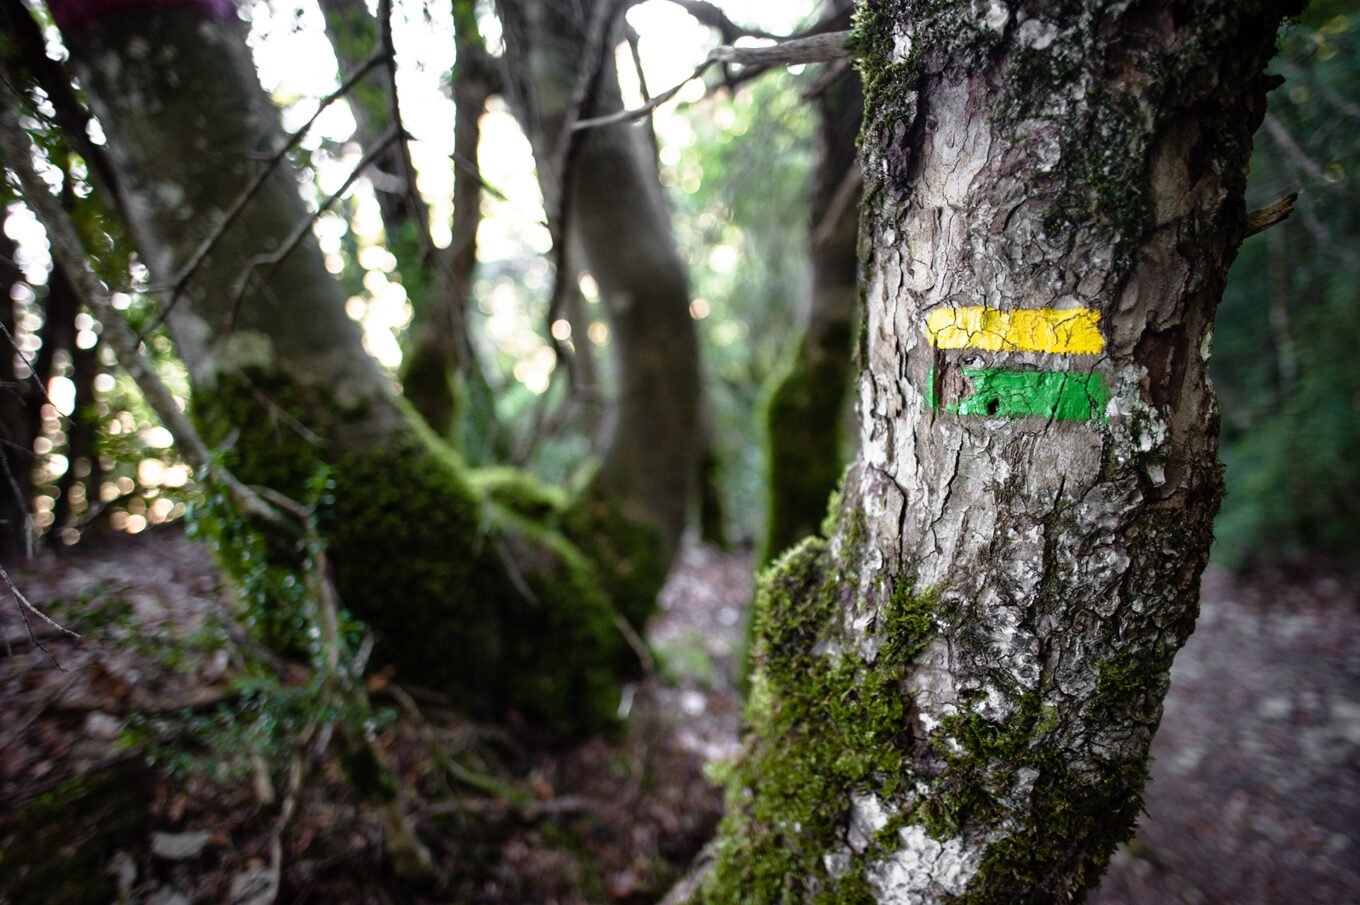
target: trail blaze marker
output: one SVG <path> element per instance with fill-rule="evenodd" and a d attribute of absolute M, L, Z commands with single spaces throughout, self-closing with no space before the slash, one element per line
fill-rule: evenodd
<path fill-rule="evenodd" d="M 975 349 L 987 351 L 1015 351 L 1060 354 L 1100 354 L 1104 349 L 1104 340 L 1099 329 L 1099 313 L 1090 309 L 1019 309 L 1006 311 L 980 306 L 938 308 L 928 315 L 925 328 L 932 345 L 940 349 Z"/>
<path fill-rule="evenodd" d="M 964 366 L 955 371 L 967 382 L 964 394 L 958 396 L 958 387 L 944 390 L 949 399 L 937 395 L 935 383 L 940 377 L 931 369 L 925 394 L 927 405 L 953 414 L 1005 418 L 1035 417 L 1064 421 L 1103 421 L 1110 393 L 1104 376 L 1097 372 Z M 1003 310 L 979 306 L 935 309 L 928 314 L 924 328 L 932 346 L 941 350 L 974 350 L 996 352 L 1024 352 L 1051 355 L 1100 355 L 1106 346 L 1099 328 L 1100 313 L 1090 309 L 1023 309 Z"/>
<path fill-rule="evenodd" d="M 998 368 L 964 368 L 960 371 L 972 386 L 973 392 L 966 397 L 946 402 L 941 408 L 951 414 L 1014 418 L 1032 416 L 1053 420 L 1070 421 L 1105 420 L 1105 411 L 1110 395 L 1104 376 L 1099 373 L 1084 373 L 1065 371 L 1021 371 Z M 933 384 L 937 376 L 932 369 L 926 395 L 927 403 L 934 408 Z"/>

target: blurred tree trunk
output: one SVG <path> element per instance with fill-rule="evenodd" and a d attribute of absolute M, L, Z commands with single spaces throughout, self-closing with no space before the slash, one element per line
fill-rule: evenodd
<path fill-rule="evenodd" d="M 859 205 L 862 180 L 854 153 L 862 119 L 863 97 L 857 73 L 847 71 L 823 87 L 815 99 L 819 128 L 819 154 L 811 200 L 810 253 L 811 286 L 804 313 L 803 332 L 775 379 L 764 410 L 768 459 L 768 518 L 759 563 L 764 565 L 799 540 L 817 533 L 826 513 L 827 501 L 844 471 L 844 417 L 851 380 L 852 339 L 857 298 Z M 833 20 L 834 28 L 849 28 L 849 2 L 842 2 L 843 20 Z"/>
<path fill-rule="evenodd" d="M 473 0 L 453 0 L 457 57 L 452 76 L 456 115 L 454 140 L 455 178 L 452 240 L 448 250 L 434 248 L 429 231 L 429 212 L 411 178 L 414 171 L 406 140 L 397 141 L 376 158 L 372 177 L 390 250 L 398 259 L 414 313 L 402 370 L 403 393 L 439 436 L 455 440 L 470 460 L 478 464 L 494 459 L 497 431 L 492 394 L 468 336 L 466 315 L 477 259 L 476 235 L 481 219 L 482 182 L 477 169 L 480 123 L 488 98 L 498 91 L 499 77 L 478 30 Z M 362 0 L 320 0 L 326 29 L 343 77 L 363 67 L 381 47 L 382 27 Z M 386 64 L 379 64 L 347 95 L 356 121 L 355 137 L 364 148 L 373 148 L 394 123 L 392 82 Z"/>
<path fill-rule="evenodd" d="M 580 535 L 640 538 L 639 529 L 652 535 L 650 552 L 644 547 L 597 549 L 598 558 L 622 558 L 634 563 L 633 589 L 621 588 L 617 595 L 636 601 L 628 610 L 632 619 L 647 609 L 676 549 L 686 521 L 697 446 L 699 382 L 697 337 L 689 311 L 688 277 L 675 245 L 667 202 L 660 186 L 655 152 L 643 125 L 619 124 L 587 129 L 568 139 L 563 131 L 571 122 L 622 110 L 614 57 L 622 6 L 615 0 L 569 4 L 502 0 L 497 4 L 505 30 L 508 88 L 533 146 L 546 207 L 582 247 L 584 262 L 599 285 L 609 319 L 617 387 L 603 458 L 591 487 L 577 506 L 580 524 L 619 523 L 622 530 L 581 530 Z M 608 34 L 591 34 L 593 24 L 608 22 Z M 583 68 L 589 83 L 581 97 Z"/>
<path fill-rule="evenodd" d="M 629 656 L 598 573 L 609 564 L 591 562 L 552 527 L 552 494 L 527 482 L 503 480 L 492 496 L 475 486 L 460 460 L 404 412 L 379 367 L 362 349 L 358 328 L 345 314 L 343 294 L 325 269 L 292 171 L 286 161 L 267 178 L 233 224 L 224 228 L 225 214 L 281 143 L 277 112 L 259 86 L 236 7 L 226 0 L 189 0 L 152 7 L 130 7 L 121 0 L 59 0 L 51 6 L 88 99 L 103 127 L 135 240 L 158 285 L 173 286 L 214 239 L 181 297 L 173 300 L 167 323 L 190 373 L 195 420 L 240 479 L 320 506 L 320 521 L 344 603 L 381 633 L 380 654 L 398 663 L 404 678 L 449 692 L 460 707 L 492 716 L 516 708 L 564 730 L 611 721 L 618 698 L 615 674 Z M 203 521 L 263 629 L 292 644 L 288 598 L 295 546 L 243 522 L 218 499 Z"/>
<path fill-rule="evenodd" d="M 32 379 L 20 379 L 17 368 L 19 350 L 11 344 L 10 337 L 16 337 L 15 287 L 24 280 L 16 260 L 17 246 L 3 231 L 3 218 L 0 216 L 0 323 L 5 331 L 0 337 L 0 560 L 8 561 L 32 551 L 31 496 L 31 473 L 33 466 L 33 444 L 37 424 L 30 399 Z"/>
<path fill-rule="evenodd" d="M 857 35 L 868 102 L 863 146 L 866 315 L 860 380 L 861 448 L 847 478 L 829 538 L 805 540 L 766 574 L 760 595 L 748 748 L 735 767 L 716 862 L 699 897 L 710 902 L 1056 903 L 1080 900 L 1133 827 L 1173 655 L 1191 631 L 1221 485 L 1216 455 L 1217 413 L 1206 375 L 1213 311 L 1247 222 L 1242 197 L 1253 132 L 1261 120 L 1277 26 L 1298 4 L 1071 2 L 1058 13 L 1050 3 L 879 2 L 861 7 Z"/>

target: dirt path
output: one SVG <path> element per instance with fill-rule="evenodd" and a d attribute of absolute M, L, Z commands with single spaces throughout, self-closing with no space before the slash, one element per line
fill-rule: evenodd
<path fill-rule="evenodd" d="M 1162 725 L 1154 744 L 1155 763 L 1136 842 L 1117 855 L 1100 890 L 1089 900 L 1096 905 L 1169 905 L 1173 903 L 1360 903 L 1360 611 L 1355 593 L 1327 580 L 1305 588 L 1277 582 L 1240 583 L 1213 571 L 1206 577 L 1199 627 L 1177 659 Z"/>
<path fill-rule="evenodd" d="M 1336 583 L 1238 582 L 1213 572 L 1206 579 L 1200 627 L 1176 662 L 1138 841 L 1119 853 L 1093 902 L 1099 905 L 1175 905 L 1179 903 L 1360 903 L 1360 595 Z M 622 737 L 554 750 L 522 749 L 513 782 L 536 789 L 545 818 L 461 818 L 456 827 L 441 822 L 423 796 L 435 790 L 409 730 L 397 725 L 383 737 L 390 756 L 407 765 L 412 807 L 423 825 L 449 837 L 443 858 L 455 873 L 473 843 L 485 847 L 481 866 L 459 887 L 469 902 L 647 903 L 665 889 L 715 826 L 722 795 L 702 777 L 702 763 L 731 757 L 736 751 L 740 705 L 730 682 L 751 587 L 749 559 L 693 547 L 687 548 L 665 592 L 650 636 L 657 653 L 657 682 L 637 689 L 633 728 Z M 38 636 L 61 657 L 65 673 L 34 649 L 11 601 L 0 602 L 1 649 L 0 837 L 7 810 L 58 779 L 107 759 L 123 714 L 144 700 L 178 700 L 223 688 L 225 663 L 210 649 L 191 649 L 169 668 L 163 643 L 191 631 L 219 608 L 216 579 L 207 553 L 172 530 L 39 561 L 12 572 L 35 602 L 61 601 L 54 614 L 87 622 L 88 641 L 78 646 L 38 624 Z M 215 901 L 210 891 L 249 873 L 265 849 L 272 820 L 245 788 L 194 792 L 158 780 L 143 832 L 212 831 L 205 853 L 183 861 L 158 860 L 136 843 L 132 887 L 145 897 L 173 893 L 188 901 Z M 312 791 L 290 836 L 285 887 L 340 903 L 380 900 L 384 880 L 366 819 L 347 800 L 344 786 L 328 781 Z M 433 726 L 451 739 L 480 731 L 448 719 Z M 458 794 L 490 807 L 473 789 Z M 118 618 L 90 625 L 99 611 Z M 333 888 L 316 878 L 335 873 Z M 549 807 L 560 800 L 580 811 Z"/>

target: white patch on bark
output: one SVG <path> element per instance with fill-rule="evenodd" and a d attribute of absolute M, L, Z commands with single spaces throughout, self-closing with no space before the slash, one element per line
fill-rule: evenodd
<path fill-rule="evenodd" d="M 930 838 L 923 826 L 911 825 L 898 832 L 903 847 L 867 869 L 866 878 L 877 894 L 878 903 L 921 903 L 939 901 L 942 897 L 960 895 L 977 870 L 981 859 L 981 851 L 968 846 L 962 838 L 955 837 L 941 843 Z"/>
<path fill-rule="evenodd" d="M 958 690 L 955 683 L 949 647 L 944 638 L 936 637 L 918 656 L 908 683 L 910 696 L 917 706 L 917 717 L 926 733 L 932 733 L 941 723 L 944 718 L 957 713 Z"/>
<path fill-rule="evenodd" d="M 984 27 L 989 30 L 996 32 L 1002 32 L 1010 18 L 1010 12 L 1006 5 L 998 0 L 973 0 L 972 10 L 975 17 L 980 18 Z"/>
<path fill-rule="evenodd" d="M 873 842 L 873 836 L 887 825 L 890 815 L 883 802 L 873 793 L 863 795 L 852 794 L 847 841 L 851 849 L 856 852 L 862 852 Z"/>
<path fill-rule="evenodd" d="M 1042 51 L 1052 46 L 1058 35 L 1058 28 L 1052 23 L 1037 19 L 1031 19 L 1024 22 L 1020 27 L 1018 34 L 1019 41 L 1026 46 L 1033 49 Z"/>
<path fill-rule="evenodd" d="M 908 25 L 905 31 L 894 32 L 894 44 L 891 59 L 892 64 L 900 64 L 909 59 L 913 46 L 912 30 Z"/>

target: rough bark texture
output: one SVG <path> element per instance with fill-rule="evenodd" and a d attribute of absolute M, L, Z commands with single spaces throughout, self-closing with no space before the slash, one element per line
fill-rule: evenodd
<path fill-rule="evenodd" d="M 828 500 L 844 472 L 844 416 L 851 386 L 852 337 L 857 308 L 859 178 L 854 144 L 860 129 L 863 98 L 857 74 L 847 72 L 825 87 L 817 99 L 820 146 L 811 206 L 810 289 L 805 312 L 804 332 L 772 387 L 765 411 L 768 452 L 768 519 L 760 561 L 762 566 L 801 539 L 816 534 L 824 518 Z M 849 26 L 848 2 L 843 26 Z"/>
<path fill-rule="evenodd" d="M 597 510 L 609 508 L 657 534 L 657 562 L 663 576 L 685 525 L 696 447 L 699 382 L 696 332 L 690 317 L 687 274 L 676 249 L 654 153 L 642 125 L 615 125 L 578 133 L 570 149 L 562 140 L 562 129 L 573 112 L 578 120 L 623 109 L 615 72 L 613 28 L 593 57 L 589 32 L 599 4 L 618 5 L 614 0 L 567 4 L 503 0 L 499 4 L 507 42 L 506 56 L 516 105 L 533 144 L 548 210 L 561 210 L 569 231 L 579 237 L 585 262 L 598 283 L 609 318 L 618 389 L 603 458 L 591 494 Z M 599 66 L 593 86 L 576 109 L 574 92 L 582 68 Z M 566 204 L 560 204 L 563 179 L 567 186 Z"/>
<path fill-rule="evenodd" d="M 308 229 L 294 252 L 280 256 L 291 236 L 310 221 L 288 165 L 275 172 L 210 254 L 167 320 L 193 382 L 195 418 L 239 478 L 317 505 L 343 602 L 380 632 L 385 653 L 409 679 L 446 690 L 467 709 L 494 715 L 516 707 L 565 730 L 609 722 L 617 702 L 616 671 L 629 658 L 595 567 L 553 527 L 559 510 L 550 494 L 508 476 L 479 477 L 419 426 L 363 347 Z M 105 132 L 137 245 L 159 284 L 175 280 L 281 140 L 276 113 L 258 83 L 233 5 L 215 0 L 142 5 L 120 0 L 52 4 L 79 76 Z M 266 597 L 255 612 L 262 631 L 287 645 L 294 621 L 288 609 L 290 545 L 241 523 L 219 502 L 205 523 L 246 595 Z M 332 487 L 320 492 L 317 481 L 328 473 Z"/>
<path fill-rule="evenodd" d="M 881 1 L 861 8 L 857 33 L 868 100 L 862 158 L 868 180 L 862 232 L 867 280 L 860 388 L 862 448 L 848 477 L 829 537 L 801 544 L 767 575 L 758 609 L 751 748 L 734 773 L 719 857 L 702 895 L 707 901 L 1062 902 L 1079 900 L 1133 826 L 1172 656 L 1191 631 L 1221 485 L 1216 457 L 1217 410 L 1206 377 L 1213 311 L 1245 224 L 1242 195 L 1252 133 L 1261 119 L 1276 25 L 1297 4 L 1212 2 L 921 3 Z"/>

